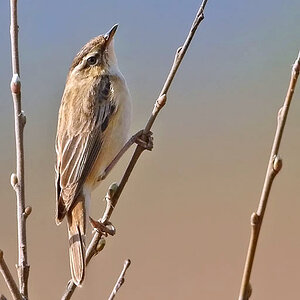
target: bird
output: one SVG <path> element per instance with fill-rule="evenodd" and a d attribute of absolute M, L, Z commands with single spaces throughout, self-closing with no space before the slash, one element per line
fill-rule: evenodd
<path fill-rule="evenodd" d="M 124 146 L 128 138 L 131 119 L 131 99 L 125 79 L 119 69 L 114 49 L 114 38 L 118 25 L 117 23 L 105 34 L 97 36 L 84 45 L 74 59 L 68 73 L 59 111 L 55 148 L 57 156 L 55 169 L 56 201 L 56 222 L 58 226 L 66 216 L 69 241 L 70 268 L 73 281 L 77 286 L 81 286 L 85 276 L 86 263 L 85 261 L 87 220 L 89 216 L 89 204 L 91 197 L 91 193 L 107 175 L 107 170 L 116 163 L 115 158 Z"/>

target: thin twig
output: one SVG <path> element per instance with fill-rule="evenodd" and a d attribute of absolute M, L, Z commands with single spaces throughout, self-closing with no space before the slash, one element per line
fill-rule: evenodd
<path fill-rule="evenodd" d="M 3 252 L 4 251 L 0 250 L 0 271 L 2 274 L 9 289 L 14 300 L 22 300 L 23 298 L 19 291 L 19 290 L 15 281 L 11 274 L 10 270 L 8 268 L 3 256 Z M 2 294 L 0 300 L 4 299 L 2 300 L 6 299 Z"/>
<path fill-rule="evenodd" d="M 183 45 L 177 49 L 174 61 L 170 71 L 161 91 L 159 96 L 155 103 L 153 110 L 149 119 L 145 126 L 144 130 L 145 136 L 150 131 L 153 124 L 159 112 L 166 103 L 168 91 L 171 85 L 177 71 L 188 48 L 199 25 L 204 18 L 204 10 L 208 0 L 203 0 L 197 13 L 190 30 L 185 41 Z M 109 220 L 121 194 L 128 180 L 135 165 L 141 154 L 145 149 L 143 146 L 138 145 L 135 150 L 126 170 L 121 180 L 119 185 L 112 198 L 113 205 L 107 207 L 105 214 L 105 218 L 101 220 L 101 224 L 102 222 L 105 226 Z M 98 231 L 96 231 L 90 243 L 86 253 L 86 264 L 88 264 L 90 260 L 95 254 L 100 240 L 103 234 Z M 76 288 L 76 285 L 71 281 L 68 282 L 67 288 L 61 300 L 66 300 L 70 299 Z"/>
<path fill-rule="evenodd" d="M 204 11 L 207 1 L 208 0 L 203 0 L 197 13 L 187 37 L 183 45 L 177 49 L 174 60 L 173 64 L 166 80 L 158 98 L 155 103 L 152 113 L 146 125 L 144 131 L 146 135 L 149 132 L 158 114 L 162 108 L 166 103 L 167 98 L 167 94 L 170 87 L 178 69 L 189 46 L 199 25 L 204 18 Z M 144 150 L 146 149 L 139 145 L 136 148 L 134 153 L 125 172 L 119 185 L 119 187 L 114 196 L 117 200 L 116 199 L 116 204 L 122 192 L 137 161 L 141 154 Z M 110 218 L 110 212 L 109 216 Z"/>
<path fill-rule="evenodd" d="M 273 181 L 276 176 L 279 172 L 282 166 L 282 161 L 278 154 L 279 149 L 290 105 L 292 99 L 299 74 L 300 66 L 300 51 L 292 69 L 290 82 L 286 97 L 283 106 L 279 109 L 277 123 L 277 127 L 269 161 L 264 184 L 257 212 L 252 214 L 251 219 L 251 227 L 252 227 L 249 245 L 244 270 L 241 286 L 239 297 L 239 300 L 246 300 L 250 298 L 252 289 L 250 283 L 250 278 L 257 244 L 262 223 L 268 200 Z"/>
<path fill-rule="evenodd" d="M 115 297 L 118 291 L 125 281 L 125 276 L 126 272 L 129 267 L 131 263 L 131 262 L 128 258 L 124 263 L 124 265 L 119 277 L 110 295 L 108 300 L 113 300 Z"/>
<path fill-rule="evenodd" d="M 19 286 L 21 294 L 27 299 L 28 295 L 28 285 L 29 267 L 27 259 L 26 225 L 26 219 L 29 213 L 25 214 L 24 164 L 24 157 L 23 134 L 26 118 L 23 111 L 21 109 L 21 88 L 19 64 L 18 41 L 17 7 L 17 0 L 10 0 L 11 14 L 11 25 L 10 29 L 11 41 L 12 68 L 13 74 L 11 82 L 11 89 L 14 106 L 15 124 L 16 152 L 16 165 L 17 173 L 12 175 L 17 201 L 17 212 L 18 234 L 18 262 L 17 266 L 19 281 Z"/>

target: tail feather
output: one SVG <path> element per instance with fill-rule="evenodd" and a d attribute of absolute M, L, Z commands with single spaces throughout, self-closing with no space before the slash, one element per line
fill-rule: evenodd
<path fill-rule="evenodd" d="M 84 203 L 84 198 L 82 197 L 71 210 L 68 214 L 68 221 L 69 245 L 69 249 L 70 263 L 71 273 L 73 281 L 77 286 L 81 286 L 84 279 L 86 266 L 85 263 L 85 241 L 86 223 L 86 219 Z"/>

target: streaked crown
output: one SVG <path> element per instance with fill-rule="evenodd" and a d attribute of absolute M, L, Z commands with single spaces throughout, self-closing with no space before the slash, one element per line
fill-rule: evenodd
<path fill-rule="evenodd" d="M 103 35 L 99 35 L 91 40 L 85 45 L 83 46 L 79 52 L 75 57 L 70 68 L 69 75 L 70 77 L 74 74 L 79 74 L 84 76 L 97 75 L 103 74 L 111 68 L 116 66 L 117 64 L 116 56 L 115 56 L 113 44 L 113 38 L 118 26 L 117 24 L 112 27 L 110 31 Z"/>

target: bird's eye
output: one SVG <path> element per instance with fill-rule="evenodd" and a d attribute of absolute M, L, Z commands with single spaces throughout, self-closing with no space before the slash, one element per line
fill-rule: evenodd
<path fill-rule="evenodd" d="M 97 61 L 97 57 L 95 56 L 91 56 L 87 59 L 87 63 L 90 65 L 94 65 Z"/>

